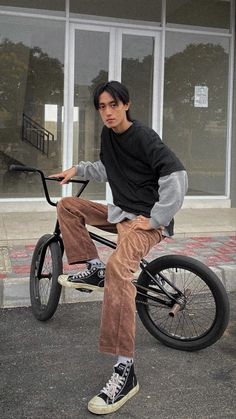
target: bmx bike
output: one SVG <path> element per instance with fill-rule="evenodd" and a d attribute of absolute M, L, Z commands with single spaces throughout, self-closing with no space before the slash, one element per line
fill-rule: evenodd
<path fill-rule="evenodd" d="M 140 265 L 141 272 L 134 282 L 137 290 L 136 299 L 136 308 L 141 321 L 149 333 L 160 342 L 175 349 L 189 351 L 196 351 L 207 347 L 213 344 L 223 335 L 229 320 L 229 301 L 225 288 L 215 273 L 203 263 L 191 257 L 173 254 L 159 257 L 149 262 L 142 258 Z M 54 232 L 41 236 L 35 247 L 32 258 L 30 274 L 30 297 L 33 314 L 39 321 L 47 321 L 53 316 L 57 308 L 61 293 L 61 285 L 58 281 L 58 277 L 63 273 L 63 259 L 64 247 L 58 221 L 56 221 Z M 24 166 L 12 165 L 9 170 L 28 172 L 36 172 L 40 175 L 46 199 L 49 205 L 56 206 L 56 202 L 51 201 L 46 181 L 58 181 L 62 179 L 46 177 L 40 169 Z M 91 238 L 95 241 L 114 249 L 116 248 L 116 243 L 90 231 Z M 75 196 L 79 197 L 86 187 L 89 181 L 72 179 L 71 181 L 80 184 L 78 192 Z"/>

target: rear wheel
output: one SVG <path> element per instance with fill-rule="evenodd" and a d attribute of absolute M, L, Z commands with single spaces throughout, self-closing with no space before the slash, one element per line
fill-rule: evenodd
<path fill-rule="evenodd" d="M 137 309 L 140 318 L 145 327 L 154 337 L 170 347 L 177 349 L 191 351 L 202 349 L 216 342 L 223 334 L 227 326 L 229 319 L 229 303 L 227 294 L 225 289 L 221 282 L 214 272 L 202 263 L 192 258 L 178 255 L 167 255 L 154 260 L 147 267 L 148 271 L 155 277 L 160 279 L 165 290 L 173 296 L 177 297 L 176 287 L 184 294 L 176 311 L 173 303 L 170 298 L 165 295 L 145 271 L 142 271 L 137 281 L 137 287 L 138 291 L 136 299 Z M 158 298 L 165 301 L 166 305 L 160 303 L 154 299 Z"/>
<path fill-rule="evenodd" d="M 49 233 L 40 238 L 36 245 L 32 259 L 30 277 L 30 295 L 32 310 L 35 317 L 41 321 L 46 321 L 52 317 L 56 310 L 59 302 L 61 291 L 61 286 L 58 282 L 58 277 L 62 272 L 62 255 L 60 245 L 58 241 L 49 241 L 52 236 Z"/>

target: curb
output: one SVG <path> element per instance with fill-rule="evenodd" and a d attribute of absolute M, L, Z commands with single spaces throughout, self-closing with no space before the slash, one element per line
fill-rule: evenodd
<path fill-rule="evenodd" d="M 5 308 L 26 307 L 30 306 L 29 283 L 29 278 L 25 278 L 19 279 L 0 279 L 0 308 Z M 74 289 L 70 288 L 62 287 L 62 291 L 60 299 L 60 304 L 71 303 L 85 302 L 100 301 L 103 299 L 103 293 L 94 291 L 90 294 L 81 293 Z M 230 265 L 222 265 L 215 268 L 210 268 L 214 271 L 221 281 L 226 289 L 227 293 L 231 292 L 236 291 L 236 266 Z"/>
<path fill-rule="evenodd" d="M 30 299 L 29 286 L 29 278 L 23 278 L 21 279 L 0 279 L 0 308 L 6 308 L 27 307 L 31 305 Z M 99 292 L 94 292 L 90 294 L 81 293 L 73 289 L 62 287 L 62 290 L 60 300 L 60 304 L 69 303 L 85 302 L 100 301 L 103 297 L 103 293 Z"/>

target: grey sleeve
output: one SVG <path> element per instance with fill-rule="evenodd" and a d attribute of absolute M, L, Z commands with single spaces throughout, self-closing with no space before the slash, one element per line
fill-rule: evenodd
<path fill-rule="evenodd" d="M 150 221 L 153 228 L 157 228 L 161 226 L 168 226 L 168 225 L 174 216 L 181 207 L 183 203 L 185 194 L 186 194 L 188 186 L 188 180 L 186 170 L 181 170 L 183 171 L 178 171 L 166 176 L 160 177 L 159 182 L 159 200 L 153 207 L 150 214 Z"/>
<path fill-rule="evenodd" d="M 103 182 L 107 181 L 107 176 L 105 167 L 101 161 L 102 160 L 99 160 L 95 162 L 86 161 L 86 162 L 82 161 L 77 165 L 76 166 L 77 171 L 77 175 L 83 177 L 87 180 L 94 180 L 98 182 Z"/>

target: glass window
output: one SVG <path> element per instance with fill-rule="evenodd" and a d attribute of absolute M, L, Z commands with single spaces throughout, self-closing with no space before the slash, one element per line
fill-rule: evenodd
<path fill-rule="evenodd" d="M 132 100 L 131 115 L 134 119 L 138 119 L 147 125 L 152 126 L 152 120 L 153 76 L 154 48 L 154 43 L 155 41 L 153 37 L 144 36 L 128 35 L 124 34 L 122 40 L 122 81 L 129 89 L 131 100 Z"/>
<path fill-rule="evenodd" d="M 230 27 L 230 1 L 228 0 L 167 0 L 167 14 L 166 19 L 168 23 L 207 27 L 220 28 L 224 28 L 226 29 Z"/>
<path fill-rule="evenodd" d="M 52 14 L 53 11 L 57 11 L 57 16 L 58 14 L 62 15 L 61 11 L 62 12 L 64 12 L 63 15 L 65 15 L 65 4 L 65 0 L 50 0 L 50 2 L 46 0 L 0 0 L 0 9 L 4 10 L 8 10 L 15 11 L 13 10 L 24 12 L 38 13 L 42 13 L 42 12 L 47 14 L 50 13 Z"/>
<path fill-rule="evenodd" d="M 99 114 L 95 109 L 93 103 L 93 97 L 92 93 L 97 85 L 108 80 L 109 56 L 109 33 L 93 31 L 75 30 L 75 57 L 74 90 L 74 104 L 73 127 L 73 138 L 74 142 L 73 155 L 73 164 L 78 164 L 79 161 L 95 161 L 99 159 L 100 147 L 100 137 L 103 124 Z M 88 198 L 100 200 L 105 199 L 105 183 L 90 182 L 83 195 Z M 72 190 L 75 191 L 76 185 Z"/>
<path fill-rule="evenodd" d="M 167 33 L 166 42 L 165 76 L 164 93 L 164 124 L 163 139 L 176 153 L 184 163 L 189 175 L 189 195 L 225 195 L 225 189 L 227 122 L 228 71 L 229 49 L 229 40 L 224 38 L 171 33 Z"/>
<path fill-rule="evenodd" d="M 37 175 L 28 173 L 24 174 L 11 173 L 8 169 L 10 164 L 21 164 L 40 168 L 48 173 L 54 173 L 61 169 L 61 157 L 63 125 L 62 113 L 64 85 L 64 24 L 60 22 L 20 18 L 14 17 L 0 16 L 1 33 L 0 40 L 0 166 L 0 197 L 28 197 L 41 196 L 42 192 L 39 187 Z M 60 189 L 55 183 L 52 192 L 56 195 L 60 194 Z"/>
<path fill-rule="evenodd" d="M 116 18 L 125 19 L 156 22 L 161 22 L 161 0 L 145 0 L 147 1 L 139 0 L 134 1 L 132 0 L 121 0 L 114 2 L 107 0 L 103 0 L 99 1 L 95 0 L 85 0 L 81 1 L 75 0 L 70 0 L 70 9 L 71 13 L 81 14 L 95 16 L 100 16 Z"/>

